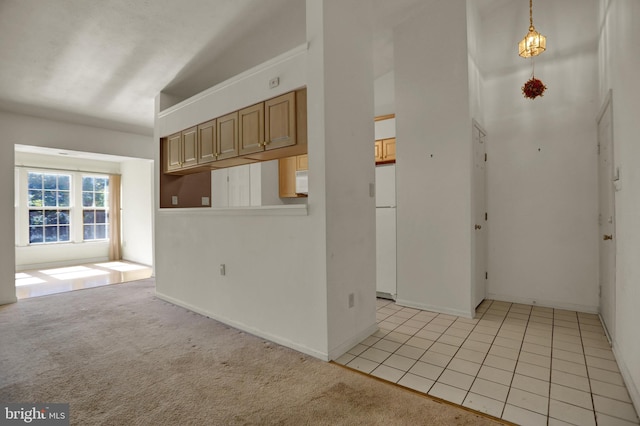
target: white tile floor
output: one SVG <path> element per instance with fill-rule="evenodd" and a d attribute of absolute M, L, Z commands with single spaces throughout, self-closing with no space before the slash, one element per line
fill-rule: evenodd
<path fill-rule="evenodd" d="M 388 381 L 521 425 L 612 425 L 619 426 L 640 424 L 598 317 L 592 314 L 487 300 L 480 305 L 475 320 L 398 306 L 390 300 L 378 299 L 377 319 L 380 330 L 347 352 L 336 362 Z"/>

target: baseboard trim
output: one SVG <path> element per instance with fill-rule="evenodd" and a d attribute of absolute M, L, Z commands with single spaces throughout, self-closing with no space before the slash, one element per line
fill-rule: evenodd
<path fill-rule="evenodd" d="M 350 349 L 356 345 L 360 343 L 368 337 L 375 333 L 379 330 L 377 324 L 372 324 L 371 326 L 359 333 L 355 336 L 333 349 L 329 350 L 329 360 L 334 360 L 340 357 Z"/>
<path fill-rule="evenodd" d="M 13 297 L 15 298 L 1 299 L 0 300 L 0 305 L 3 305 L 17 303 L 18 300 L 17 297 Z"/>
<path fill-rule="evenodd" d="M 155 296 L 167 302 L 197 313 L 251 334 L 255 336 L 263 338 L 273 342 L 319 359 L 325 361 L 329 361 L 329 356 L 328 354 L 281 337 L 247 325 L 245 324 L 211 312 L 167 295 L 156 291 Z"/>
<path fill-rule="evenodd" d="M 633 377 L 618 349 L 618 345 L 614 343 L 612 347 L 613 352 L 617 363 L 625 384 L 631 400 L 637 413 L 640 413 L 640 390 L 638 387 L 639 384 L 635 382 Z"/>
<path fill-rule="evenodd" d="M 485 299 L 490 299 L 500 301 L 545 307 L 559 309 L 570 310 L 574 311 L 594 314 L 598 314 L 598 306 L 565 303 L 548 300 L 543 300 L 525 297 L 492 293 L 488 293 Z"/>
<path fill-rule="evenodd" d="M 440 313 L 446 314 L 453 315 L 466 318 L 473 318 L 475 312 L 466 311 L 439 306 L 426 304 L 418 303 L 411 301 L 398 298 L 395 302 L 396 304 L 407 307 L 423 310 Z"/>

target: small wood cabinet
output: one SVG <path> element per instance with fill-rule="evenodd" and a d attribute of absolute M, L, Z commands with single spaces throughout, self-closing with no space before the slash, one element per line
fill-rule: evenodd
<path fill-rule="evenodd" d="M 216 134 L 217 139 L 216 148 L 216 161 L 237 157 L 239 151 L 238 112 L 233 112 L 217 119 Z"/>
<path fill-rule="evenodd" d="M 265 133 L 266 139 L 264 143 L 265 150 L 281 148 L 291 146 L 296 144 L 296 92 L 290 92 L 264 102 L 265 120 Z"/>
<path fill-rule="evenodd" d="M 243 109 L 238 112 L 239 122 L 239 143 L 240 141 L 239 152 L 240 155 L 251 154 L 265 150 L 264 103 L 260 103 Z"/>
<path fill-rule="evenodd" d="M 207 164 L 216 161 L 217 155 L 216 121 L 215 119 L 198 125 L 198 164 Z"/>
<path fill-rule="evenodd" d="M 375 141 L 375 160 L 376 164 L 383 163 L 391 162 L 395 162 L 396 158 L 396 138 L 390 138 L 388 139 L 381 139 Z"/>
<path fill-rule="evenodd" d="M 164 142 L 164 167 L 165 171 L 173 171 L 191 167 L 197 164 L 198 160 L 197 131 L 197 126 L 196 126 L 172 135 L 166 138 Z"/>
<path fill-rule="evenodd" d="M 296 171 L 308 170 L 308 158 L 307 153 L 303 155 L 293 156 L 279 159 L 279 194 L 280 198 L 297 198 L 303 196 L 296 193 Z"/>

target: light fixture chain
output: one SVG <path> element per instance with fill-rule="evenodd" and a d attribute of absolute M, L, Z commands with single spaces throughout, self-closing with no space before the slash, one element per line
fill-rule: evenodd
<path fill-rule="evenodd" d="M 532 0 L 530 0 L 530 28 L 533 28 L 532 11 Z"/>

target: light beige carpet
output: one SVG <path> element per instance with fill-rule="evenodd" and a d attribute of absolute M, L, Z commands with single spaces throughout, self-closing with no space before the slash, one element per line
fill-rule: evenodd
<path fill-rule="evenodd" d="M 216 321 L 154 298 L 154 283 L 152 279 L 25 300 L 11 305 L 0 306 L 0 402 L 69 402 L 71 424 L 78 425 L 470 425 L 488 425 L 501 423 L 460 408 L 426 398 L 413 392 L 313 358 L 226 326 Z"/>

